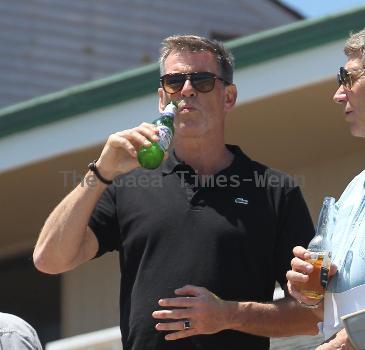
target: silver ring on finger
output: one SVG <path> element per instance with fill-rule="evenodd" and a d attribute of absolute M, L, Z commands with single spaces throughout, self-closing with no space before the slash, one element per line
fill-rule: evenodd
<path fill-rule="evenodd" d="M 183 326 L 184 330 L 187 330 L 191 328 L 191 322 L 188 320 L 184 320 L 183 322 Z"/>

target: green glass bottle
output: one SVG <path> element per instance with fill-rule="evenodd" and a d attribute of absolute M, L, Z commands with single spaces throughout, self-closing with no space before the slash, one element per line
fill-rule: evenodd
<path fill-rule="evenodd" d="M 137 158 L 140 164 L 143 168 L 152 169 L 159 167 L 162 162 L 164 158 L 164 154 L 167 150 L 172 140 L 174 132 L 173 119 L 177 112 L 177 103 L 172 101 L 165 107 L 165 108 L 158 119 L 154 120 L 152 123 L 156 125 L 158 129 L 158 133 L 159 141 L 155 142 L 150 142 L 152 143 L 150 147 L 143 146 L 138 150 Z"/>

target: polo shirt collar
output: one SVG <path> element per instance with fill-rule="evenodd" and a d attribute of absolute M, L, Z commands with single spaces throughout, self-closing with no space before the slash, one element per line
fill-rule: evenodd
<path fill-rule="evenodd" d="M 233 161 L 230 166 L 220 171 L 219 173 L 224 172 L 222 173 L 226 172 L 237 171 L 239 168 L 242 172 L 242 164 L 247 171 L 250 165 L 250 158 L 245 155 L 240 148 L 236 145 L 228 145 L 227 143 L 226 147 L 233 153 L 234 157 Z M 189 166 L 184 162 L 179 160 L 176 156 L 175 150 L 173 149 L 169 151 L 169 156 L 167 160 L 163 162 L 162 167 L 162 173 L 165 175 L 171 174 L 180 168 Z"/>
<path fill-rule="evenodd" d="M 162 172 L 165 176 L 166 175 L 170 174 L 176 171 L 176 169 L 182 166 L 186 166 L 185 162 L 179 160 L 176 156 L 175 150 L 173 149 L 169 151 L 167 160 L 163 162 L 162 167 Z"/>

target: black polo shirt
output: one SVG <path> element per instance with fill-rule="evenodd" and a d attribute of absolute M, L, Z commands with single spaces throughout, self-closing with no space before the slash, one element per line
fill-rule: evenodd
<path fill-rule="evenodd" d="M 306 246 L 313 235 L 313 226 L 308 210 L 299 189 L 288 176 L 251 160 L 237 146 L 227 146 L 235 155 L 231 165 L 213 176 L 199 178 L 191 167 L 178 161 L 173 152 L 160 168 L 153 170 L 137 169 L 116 179 L 103 194 L 89 222 L 99 242 L 99 256 L 107 251 L 118 250 L 120 254 L 120 265 L 122 270 L 120 303 L 123 350 L 179 350 L 196 349 L 223 350 L 247 349 L 252 350 L 269 349 L 269 339 L 229 330 L 212 335 L 197 336 L 169 342 L 164 340 L 165 332 L 157 332 L 154 327 L 157 322 L 151 315 L 153 311 L 160 309 L 158 299 L 174 296 L 174 290 L 187 284 L 203 286 L 226 300 L 267 302 L 272 300 L 276 280 L 282 285 L 286 283 L 285 275 L 290 266 L 293 246 L 299 245 Z"/>

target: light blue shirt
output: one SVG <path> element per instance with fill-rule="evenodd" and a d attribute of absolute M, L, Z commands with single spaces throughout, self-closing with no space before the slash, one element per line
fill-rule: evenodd
<path fill-rule="evenodd" d="M 331 241 L 332 261 L 338 267 L 338 272 L 331 280 L 329 284 L 328 291 L 335 293 L 340 293 L 360 285 L 365 284 L 365 186 L 365 170 L 355 177 L 347 187 L 336 204 L 335 224 Z"/>
<path fill-rule="evenodd" d="M 9 350 L 43 350 L 36 332 L 29 324 L 22 319 L 16 316 L 9 314 L 0 312 L 0 349 Z"/>
<path fill-rule="evenodd" d="M 365 170 L 352 180 L 345 190 L 336 204 L 335 223 L 330 240 L 331 244 L 332 258 L 332 262 L 337 266 L 338 271 L 331 279 L 329 283 L 324 302 L 324 312 L 323 333 L 327 339 L 344 327 L 340 317 L 365 308 L 365 186 Z"/>

